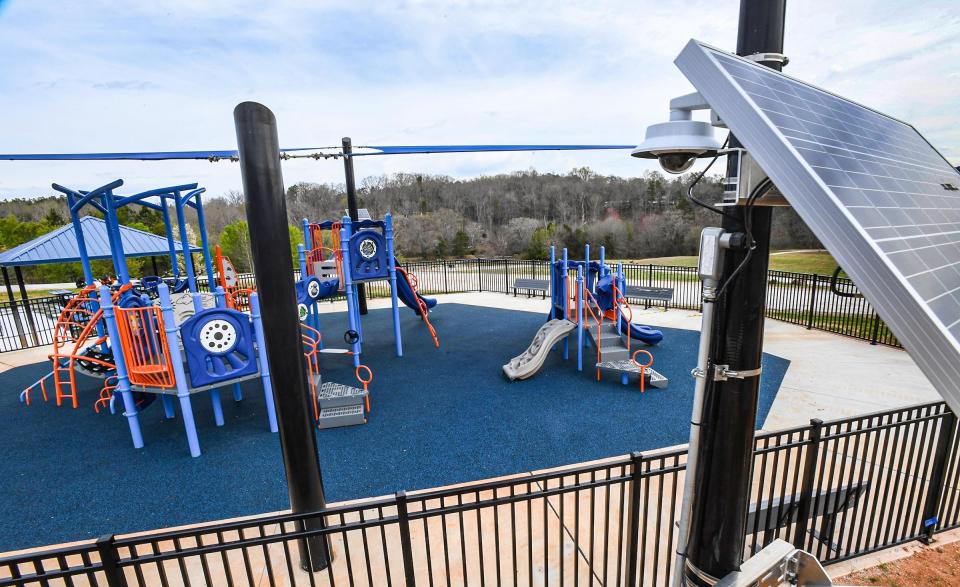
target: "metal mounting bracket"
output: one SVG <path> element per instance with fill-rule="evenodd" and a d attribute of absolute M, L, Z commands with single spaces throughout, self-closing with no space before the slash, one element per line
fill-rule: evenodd
<path fill-rule="evenodd" d="M 762 372 L 762 367 L 750 370 L 742 370 L 740 371 L 730 370 L 728 365 L 713 365 L 714 372 L 712 377 L 716 381 L 724 381 L 730 379 L 744 379 L 750 377 L 759 376 Z M 705 370 L 698 367 L 691 370 L 691 375 L 695 378 L 702 378 L 706 376 Z"/>
<path fill-rule="evenodd" d="M 714 380 L 719 381 L 724 381 L 730 379 L 744 379 L 751 377 L 759 376 L 762 371 L 762 366 L 755 369 L 737 371 L 729 369 L 729 365 L 718 365 L 720 364 L 714 366 Z"/>

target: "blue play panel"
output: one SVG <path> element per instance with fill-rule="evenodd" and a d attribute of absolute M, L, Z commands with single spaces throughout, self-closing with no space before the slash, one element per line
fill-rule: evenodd
<path fill-rule="evenodd" d="M 665 328 L 663 343 L 652 348 L 656 369 L 670 378 L 670 388 L 640 394 L 636 386 L 623 386 L 612 380 L 597 384 L 590 369 L 578 374 L 574 357 L 567 363 L 555 352 L 541 372 L 529 380 L 510 383 L 501 375 L 501 366 L 527 347 L 546 315 L 441 302 L 430 315 L 442 346 L 436 350 L 426 329 L 412 311 L 401 307 L 405 357 L 394 357 L 390 310 L 373 310 L 364 319 L 365 361 L 373 370 L 372 413 L 366 426 L 318 431 L 317 436 L 327 498 L 333 501 L 439 486 L 686 443 L 694 383 L 692 376 L 699 333 Z M 190 458 L 180 419 L 165 420 L 159 401 L 140 414 L 146 448 L 133 450 L 123 417 L 94 413 L 92 406 L 100 382 L 89 379 L 77 410 L 42 402 L 38 392 L 29 409 L 18 402 L 18 393 L 50 368 L 46 363 L 14 369 L 1 375 L 0 416 L 4 422 L 2 440 L 6 456 L 0 463 L 2 485 L 0 551 L 258 513 L 288 508 L 278 437 L 268 432 L 260 381 L 244 383 L 245 400 L 237 405 L 223 392 L 226 426 L 216 428 L 207 395 L 195 396 L 194 405 L 203 456 Z M 765 419 L 789 363 L 784 359 L 765 354 L 758 423 Z M 351 361 L 345 356 L 325 356 L 324 380 L 355 384 Z M 329 346 L 342 346 L 346 314 L 322 315 L 323 331 Z"/>

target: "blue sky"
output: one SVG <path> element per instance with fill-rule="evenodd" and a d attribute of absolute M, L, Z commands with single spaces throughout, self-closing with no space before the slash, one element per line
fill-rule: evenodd
<path fill-rule="evenodd" d="M 664 119 L 668 98 L 692 90 L 671 61 L 691 37 L 728 49 L 735 46 L 738 0 L 662 2 L 600 0 L 559 2 L 486 0 L 330 2 L 217 0 L 152 2 L 0 0 L 0 152 L 49 152 L 206 149 L 235 147 L 232 108 L 243 100 L 261 101 L 277 113 L 282 146 L 331 146 L 348 134 L 356 144 L 522 143 L 638 143 L 646 126 Z M 960 6 L 953 1 L 789 0 L 785 51 L 792 59 L 786 72 L 911 122 L 952 161 L 960 163 Z M 131 191 L 197 180 L 215 195 L 241 186 L 237 164 L 198 162 L 0 162 L 0 197 L 46 195 L 52 181 L 84 189 L 122 177 Z M 463 177 L 532 168 L 562 172 L 585 164 L 602 173 L 637 176 L 655 166 L 615 151 L 595 153 L 467 154 L 358 159 L 359 176 L 410 170 Z M 300 161 L 284 163 L 284 181 L 343 181 L 339 161 Z"/>

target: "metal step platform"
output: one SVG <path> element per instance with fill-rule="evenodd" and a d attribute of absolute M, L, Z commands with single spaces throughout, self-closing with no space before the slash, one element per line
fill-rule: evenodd
<path fill-rule="evenodd" d="M 599 362 L 595 366 L 602 371 L 612 372 L 620 375 L 625 374 L 632 376 L 639 376 L 640 368 L 630 359 L 624 360 Z M 645 369 L 646 385 L 656 388 L 662 389 L 667 388 L 669 382 L 668 378 L 652 368 Z"/>
<path fill-rule="evenodd" d="M 318 428 L 323 429 L 364 424 L 366 423 L 364 406 L 362 405 L 345 406 L 322 409 L 319 416 L 318 423 Z"/>
<path fill-rule="evenodd" d="M 365 403 L 367 392 L 362 389 L 338 383 L 328 382 L 323 382 L 317 390 L 317 402 L 321 411 L 328 408 L 332 408 L 358 405 L 362 407 Z"/>

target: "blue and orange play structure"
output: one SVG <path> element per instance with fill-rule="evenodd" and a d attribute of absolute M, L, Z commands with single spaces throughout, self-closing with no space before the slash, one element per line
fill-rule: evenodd
<path fill-rule="evenodd" d="M 86 283 L 78 295 L 71 299 L 59 316 L 54 335 L 51 372 L 21 393 L 21 400 L 29 405 L 31 392 L 38 388 L 47 400 L 47 382 L 52 382 L 58 407 L 67 399 L 75 409 L 79 403 L 77 374 L 101 378 L 104 382 L 93 408 L 116 411 L 118 398 L 136 449 L 144 445 L 138 414 L 160 397 L 166 418 L 175 418 L 175 407 L 179 405 L 191 456 L 202 454 L 191 400 L 197 393 L 209 394 L 217 427 L 224 424 L 219 388 L 231 385 L 234 401 L 242 401 L 241 381 L 258 378 L 262 380 L 269 430 L 277 431 L 269 366 L 259 358 L 265 346 L 257 294 L 249 290 L 242 291 L 250 313 L 236 309 L 239 290 L 216 286 L 213 293 L 200 294 L 189 248 L 184 210 L 191 207 L 196 211 L 206 274 L 213 287 L 213 264 L 208 247 L 201 197 L 204 190 L 193 184 L 165 187 L 125 197 L 114 192 L 124 184 L 120 179 L 94 190 L 80 191 L 53 184 L 53 188 L 66 195 Z M 118 208 L 133 203 L 160 211 L 164 219 L 173 277 L 146 276 L 136 284 L 129 275 L 117 213 Z M 80 223 L 80 211 L 87 205 L 102 213 L 107 226 L 114 276 L 95 281 Z M 185 277 L 181 276 L 170 215 L 171 207 L 176 215 Z M 221 272 L 225 262 L 218 257 Z"/>
<path fill-rule="evenodd" d="M 301 275 L 307 276 L 298 287 L 298 291 L 308 291 L 311 287 L 320 294 L 313 302 L 328 296 L 343 294 L 347 300 L 348 328 L 343 340 L 349 345 L 356 367 L 360 366 L 364 336 L 359 303 L 358 284 L 376 281 L 387 281 L 390 291 L 392 317 L 396 356 L 403 357 L 403 348 L 399 314 L 399 301 L 417 313 L 427 327 L 435 346 L 439 348 L 437 333 L 429 319 L 430 311 L 438 301 L 419 295 L 416 276 L 402 268 L 395 255 L 392 217 L 388 212 L 382 220 L 364 219 L 353 221 L 345 215 L 340 221 L 309 222 L 306 218 L 302 221 L 305 244 L 300 251 L 300 263 Z M 301 308 L 301 318 L 314 329 L 319 330 L 319 316 L 314 303 Z"/>
<path fill-rule="evenodd" d="M 626 297 L 626 280 L 620 263 L 614 271 L 605 263 L 605 249 L 601 245 L 598 260 L 591 260 L 589 243 L 584 248 L 584 260 L 571 260 L 566 247 L 562 251 L 562 258 L 557 260 L 555 247 L 550 248 L 550 280 L 542 284 L 548 287 L 550 304 L 547 321 L 537 333 L 528 349 L 503 366 L 503 372 L 511 380 L 525 379 L 534 375 L 543 367 L 551 350 L 556 346 L 561 346 L 564 361 L 570 359 L 570 341 L 575 331 L 577 370 L 583 371 L 585 358 L 590 347 L 597 381 L 601 381 L 602 372 L 614 373 L 625 386 L 633 377 L 637 378 L 641 392 L 645 391 L 647 386 L 666 387 L 668 379 L 652 369 L 653 355 L 645 349 L 634 349 L 632 341 L 637 340 L 646 345 L 655 345 L 663 340 L 663 332 L 633 322 L 633 310 Z"/>

